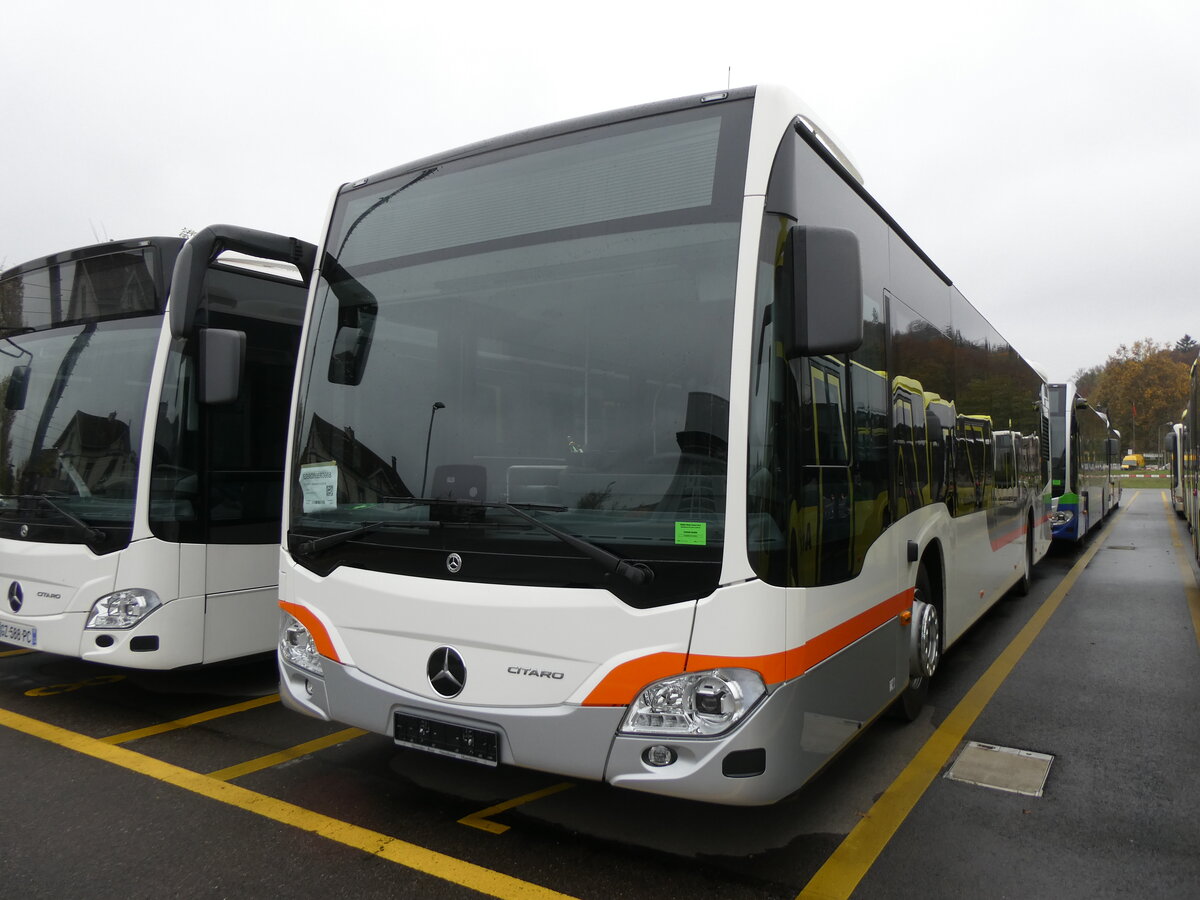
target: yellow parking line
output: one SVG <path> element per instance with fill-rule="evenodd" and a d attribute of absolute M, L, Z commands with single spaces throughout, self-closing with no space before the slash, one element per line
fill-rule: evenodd
<path fill-rule="evenodd" d="M 943 768 L 983 709 L 1033 642 L 1103 544 L 1104 537 L 1119 515 L 1118 510 L 1100 532 L 1093 536 L 1089 548 L 1026 624 L 951 712 L 910 762 L 820 868 L 798 896 L 798 900 L 842 900 L 849 897 L 936 776 Z M 1136 495 L 1123 509 L 1127 510 L 1138 500 Z"/>
<path fill-rule="evenodd" d="M 495 897 L 525 900 L 556 900 L 569 896 L 366 828 L 361 827 L 195 772 L 92 738 L 0 708 L 0 725 L 127 769 L 199 795 L 317 835 L 414 870 Z"/>
<path fill-rule="evenodd" d="M 0 658 L 11 657 L 33 653 L 37 651 L 30 649 L 15 649 L 17 650 L 0 651 Z"/>
<path fill-rule="evenodd" d="M 1200 644 L 1200 587 L 1197 583 L 1196 575 L 1187 554 L 1190 550 L 1190 543 L 1187 551 L 1185 551 L 1176 516 L 1164 493 L 1164 505 L 1168 511 L 1174 549 L 1177 564 L 1184 582 L 1185 594 L 1198 644 Z"/>
<path fill-rule="evenodd" d="M 490 821 L 489 817 L 562 791 L 575 786 L 570 782 L 563 782 L 493 806 L 478 812 L 469 815 L 458 820 L 459 824 L 463 824 L 496 834 L 501 834 L 509 830 L 510 826 Z"/>
<path fill-rule="evenodd" d="M 275 694 L 197 714 L 177 720 L 98 739 L 104 743 L 116 745 L 159 734 L 188 727 L 215 719 L 271 704 L 279 701 L 279 695 Z"/>
<path fill-rule="evenodd" d="M 255 772 L 340 744 L 366 734 L 365 729 L 349 728 L 275 753 L 209 773 L 208 777 L 223 781 L 231 780 Z"/>

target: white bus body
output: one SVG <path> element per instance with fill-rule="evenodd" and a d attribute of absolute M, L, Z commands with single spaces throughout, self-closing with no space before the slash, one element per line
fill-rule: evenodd
<path fill-rule="evenodd" d="M 0 639 L 20 646 L 120 666 L 161 670 L 269 652 L 276 640 L 279 500 L 286 422 L 305 288 L 294 265 L 288 274 L 256 261 L 219 262 L 205 273 L 204 296 L 192 320 L 190 337 L 173 337 L 166 312 L 167 288 L 182 239 L 150 238 L 80 248 L 14 267 L 0 277 L 0 395 L 0 582 L 8 595 L 0 604 Z M 205 369 L 200 347 L 219 329 L 241 338 L 245 360 L 238 397 L 210 403 L 198 385 Z"/>
<path fill-rule="evenodd" d="M 292 709 L 391 735 L 399 744 L 489 764 L 513 764 L 657 793 L 732 804 L 768 804 L 795 790 L 894 701 L 915 715 L 940 654 L 1010 588 L 1026 583 L 1049 544 L 1045 385 L 842 166 L 797 100 L 781 89 L 749 88 L 630 109 L 538 129 L 440 155 L 342 187 L 335 200 L 310 301 L 293 415 L 281 571 L 281 695 Z"/>
<path fill-rule="evenodd" d="M 1101 523 L 1108 514 L 1120 504 L 1121 488 L 1117 478 L 1121 456 L 1119 432 L 1112 428 L 1106 415 L 1092 407 L 1079 393 L 1074 383 L 1049 384 L 1052 513 L 1051 519 L 1053 539 L 1077 543 Z"/>

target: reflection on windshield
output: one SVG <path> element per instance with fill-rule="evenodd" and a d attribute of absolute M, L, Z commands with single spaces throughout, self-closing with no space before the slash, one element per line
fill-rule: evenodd
<path fill-rule="evenodd" d="M 723 513 L 728 430 L 728 367 L 737 225 L 708 224 L 567 241 L 421 265 L 360 279 L 378 302 L 372 349 L 358 386 L 330 382 L 328 361 L 338 350 L 338 300 L 325 291 L 299 446 L 299 483 L 292 509 L 303 514 L 348 516 L 356 506 L 415 496 L 562 506 L 606 523 L 589 527 L 620 540 L 648 540 L 645 517 L 658 516 L 659 535 L 674 543 L 677 522 L 706 523 L 715 531 Z"/>
<path fill-rule="evenodd" d="M 646 606 L 703 596 L 716 587 L 724 535 L 733 309 L 750 105 L 741 101 L 615 122 L 387 176 L 344 193 L 334 211 L 303 360 L 290 494 L 289 546 L 300 563 L 322 573 L 342 564 L 433 578 L 447 578 L 446 552 L 470 553 L 466 578 L 482 582 L 603 586 L 631 605 Z"/>
<path fill-rule="evenodd" d="M 21 335 L 6 340 L 5 346 L 18 348 L 20 353 L 0 355 L 0 395 L 4 394 L 15 367 L 29 366 L 29 383 L 21 409 L 3 409 L 0 449 L 0 495 L 53 496 L 55 503 L 88 524 L 130 524 L 136 484 L 137 462 L 159 317 L 99 323 Z"/>

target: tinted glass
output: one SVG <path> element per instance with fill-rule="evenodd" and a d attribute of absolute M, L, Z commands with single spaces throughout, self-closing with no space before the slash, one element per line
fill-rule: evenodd
<path fill-rule="evenodd" d="M 304 535 L 338 530 L 378 518 L 437 522 L 436 527 L 378 533 L 371 540 L 409 549 L 416 555 L 370 554 L 354 562 L 367 566 L 444 574 L 443 544 L 537 557 L 518 575 L 509 561 L 492 572 L 472 566 L 476 578 L 601 584 L 596 564 L 502 509 L 465 511 L 403 502 L 417 496 L 469 502 L 541 504 L 534 513 L 556 527 L 637 559 L 716 563 L 722 543 L 733 298 L 745 147 L 746 104 L 728 104 L 606 126 L 402 175 L 343 197 L 337 209 L 317 294 L 296 440 L 298 478 L 292 485 L 292 528 Z M 652 602 L 715 587 L 715 575 L 704 574 L 704 589 L 656 573 Z M 420 553 L 437 550 L 436 565 Z"/>

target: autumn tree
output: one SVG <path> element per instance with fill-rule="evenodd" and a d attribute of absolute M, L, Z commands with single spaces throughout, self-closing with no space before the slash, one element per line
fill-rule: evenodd
<path fill-rule="evenodd" d="M 1104 366 L 1099 364 L 1086 369 L 1077 370 L 1071 380 L 1076 384 L 1079 393 L 1086 398 L 1091 398 L 1104 372 Z"/>
<path fill-rule="evenodd" d="M 1129 346 L 1121 345 L 1107 361 L 1089 398 L 1096 405 L 1106 410 L 1113 425 L 1122 434 L 1122 449 L 1131 448 L 1138 452 L 1158 452 L 1161 437 L 1169 424 L 1178 421 L 1185 405 L 1189 379 L 1189 367 L 1176 358 L 1172 347 L 1144 338 Z"/>

